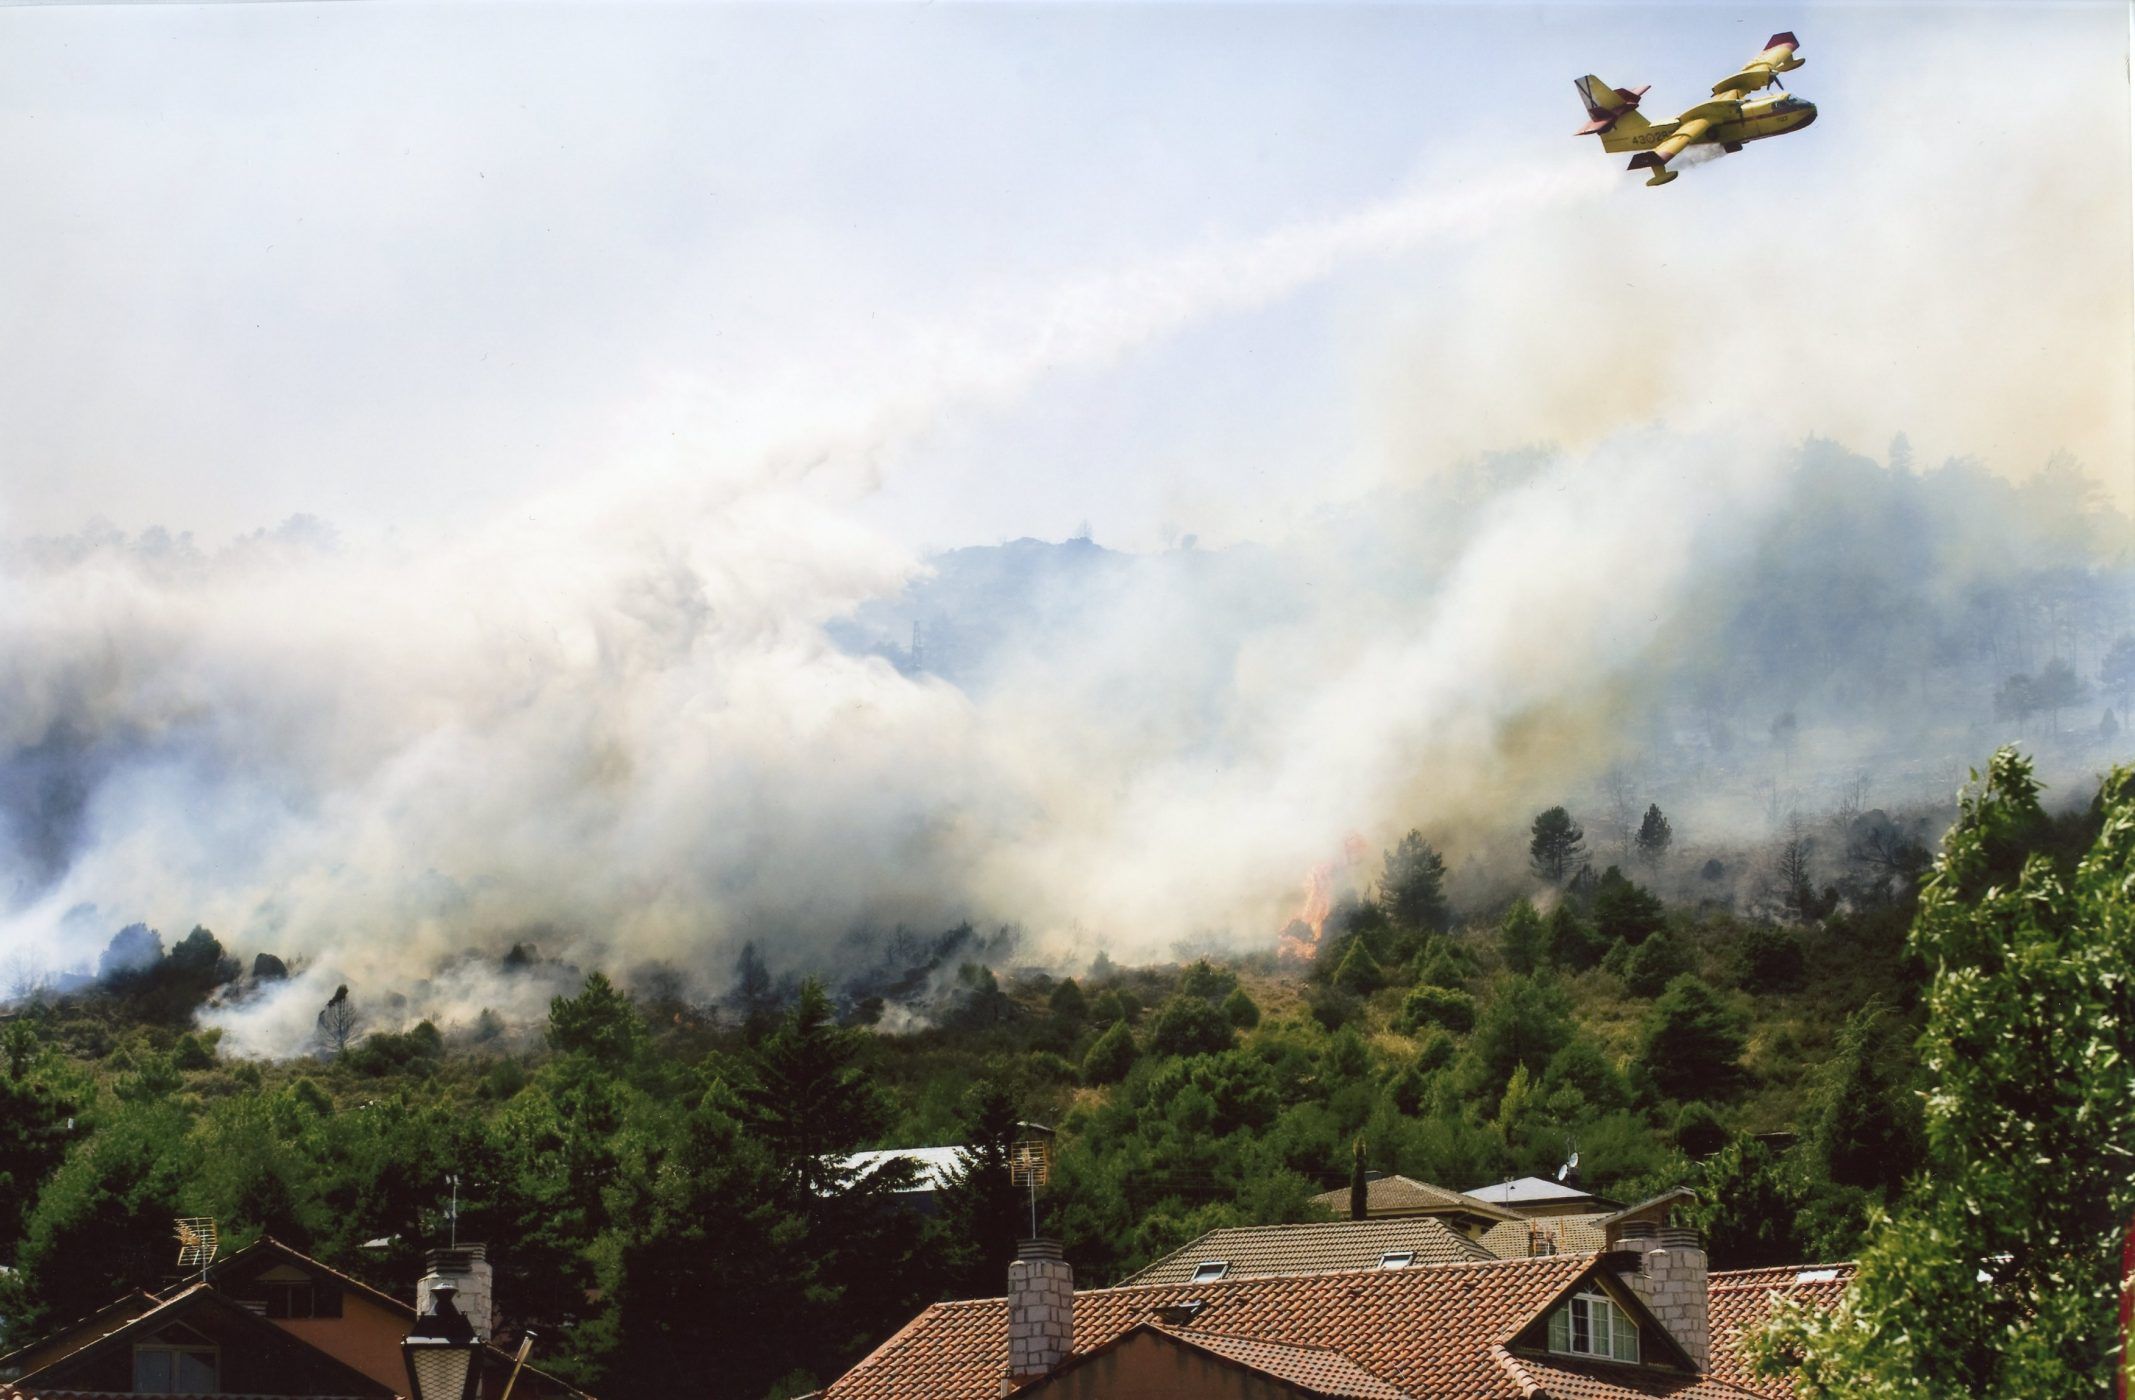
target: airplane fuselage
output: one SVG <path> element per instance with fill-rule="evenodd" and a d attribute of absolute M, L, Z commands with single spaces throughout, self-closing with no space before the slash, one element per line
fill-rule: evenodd
<path fill-rule="evenodd" d="M 1647 151 L 1683 134 L 1688 127 L 1698 124 L 1685 145 L 1715 144 L 1730 147 L 1785 134 L 1807 127 L 1817 118 L 1815 103 L 1783 93 L 1771 97 L 1736 103 L 1717 101 L 1694 108 L 1675 121 L 1656 123 L 1630 132 L 1620 128 L 1603 135 L 1603 149 L 1612 153 Z"/>

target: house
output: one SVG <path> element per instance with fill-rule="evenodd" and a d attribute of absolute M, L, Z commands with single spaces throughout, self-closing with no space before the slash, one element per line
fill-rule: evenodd
<path fill-rule="evenodd" d="M 1211 1282 L 1226 1279 L 1418 1266 L 1496 1258 L 1488 1249 L 1433 1216 L 1215 1229 L 1123 1281 L 1123 1285 Z"/>
<path fill-rule="evenodd" d="M 1493 1226 L 1523 1218 L 1518 1212 L 1465 1194 L 1403 1176 L 1374 1174 L 1366 1179 L 1366 1219 L 1436 1217 L 1473 1240 Z M 1338 1217 L 1348 1218 L 1352 1206 L 1348 1187 L 1320 1194 L 1312 1200 Z"/>
<path fill-rule="evenodd" d="M 151 1394 L 238 1394 L 256 1397 L 337 1397 L 341 1400 L 393 1400 L 410 1389 L 400 1346 L 432 1288 L 449 1281 L 485 1347 L 485 1397 L 500 1396 L 514 1358 L 490 1344 L 494 1298 L 491 1267 L 480 1244 L 433 1251 L 413 1304 L 380 1291 L 271 1238 L 264 1238 L 166 1289 L 125 1295 L 104 1308 L 0 1359 L 0 1400 Z M 590 1397 L 530 1365 L 513 1388 L 513 1400 L 585 1400 Z"/>
<path fill-rule="evenodd" d="M 1494 1226 L 1483 1234 L 1480 1242 L 1498 1257 L 1522 1257 L 1539 1254 L 1592 1252 L 1616 1247 L 1628 1228 L 1644 1224 L 1656 1230 L 1678 1223 L 1675 1213 L 1695 1202 L 1694 1192 L 1680 1187 L 1612 1212 L 1580 1212 L 1548 1210 Z M 1587 1200 L 1600 1201 L 1605 1198 L 1589 1196 Z"/>
<path fill-rule="evenodd" d="M 1009 1395 L 1047 1400 L 1334 1396 L 1387 1400 L 1518 1400 L 1542 1395 L 1592 1400 L 1673 1397 L 1683 1400 L 1740 1400 L 1788 1393 L 1766 1381 L 1750 1389 L 1740 1356 L 1713 1357 L 1706 1255 L 1694 1231 L 1638 1225 L 1621 1248 L 1601 1252 L 1152 1283 L 1078 1292 L 1057 1244 L 1027 1240 L 1009 1272 L 1007 1297 L 933 1305 L 827 1388 L 824 1400 L 992 1400 Z M 1723 1281 L 1726 1325 L 1738 1328 L 1786 1292 L 1772 1280 Z"/>

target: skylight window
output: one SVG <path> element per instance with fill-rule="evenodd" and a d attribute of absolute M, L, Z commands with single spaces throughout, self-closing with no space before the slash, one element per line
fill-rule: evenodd
<path fill-rule="evenodd" d="M 1384 1253 L 1379 1262 L 1381 1268 L 1390 1269 L 1407 1268 L 1413 1264 L 1415 1257 L 1414 1251 L 1402 1251 Z"/>
<path fill-rule="evenodd" d="M 1830 1282 L 1837 1279 L 1838 1273 L 1837 1269 L 1810 1269 L 1797 1272 L 1795 1284 L 1804 1284 Z"/>
<path fill-rule="evenodd" d="M 1610 1299 L 1599 1293 L 1576 1294 L 1550 1316 L 1548 1327 L 1548 1346 L 1550 1351 L 1636 1362 L 1640 1359 L 1638 1325 Z"/>
<path fill-rule="evenodd" d="M 1227 1261 L 1206 1261 L 1197 1266 L 1190 1280 L 1193 1283 L 1204 1283 L 1222 1280 L 1228 1273 L 1229 1265 Z"/>

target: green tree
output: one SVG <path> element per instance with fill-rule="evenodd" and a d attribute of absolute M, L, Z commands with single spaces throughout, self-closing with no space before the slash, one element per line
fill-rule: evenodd
<path fill-rule="evenodd" d="M 2109 647 L 2100 663 L 2098 677 L 2101 686 L 2118 698 L 2121 710 L 2126 711 L 2135 692 L 2135 634 L 2124 634 Z"/>
<path fill-rule="evenodd" d="M 1626 987 L 1634 996 L 1651 997 L 1660 995 L 1675 978 L 1690 970 L 1689 954 L 1678 939 L 1666 933 L 1660 933 L 1630 949 L 1622 973 Z"/>
<path fill-rule="evenodd" d="M 1542 920 L 1530 901 L 1523 899 L 1516 902 L 1508 912 L 1499 929 L 1500 945 L 1507 967 L 1516 973 L 1531 974 L 1544 965 L 1548 951 L 1548 936 Z"/>
<path fill-rule="evenodd" d="M 1381 888 L 1381 902 L 1394 921 L 1406 928 L 1420 930 L 1442 930 L 1451 916 L 1444 894 L 1445 863 L 1439 853 L 1424 840 L 1419 830 L 1410 830 L 1391 851 L 1385 852 Z"/>
<path fill-rule="evenodd" d="M 1799 1356 L 1802 1392 L 1816 1396 L 2007 1395 L 2094 1400 L 2124 1363 L 2118 1336 L 2121 1244 L 2135 1210 L 2135 1161 L 2126 1140 L 2135 1109 L 2135 980 L 2135 769 L 2116 768 L 2100 790 L 2097 837 L 2072 870 L 2027 847 L 2047 824 L 2028 762 L 2006 748 L 1992 757 L 1984 783 L 1969 792 L 1921 900 L 1910 949 L 1934 970 L 1920 1046 L 1929 1093 L 1924 1108 L 1927 1170 L 1895 1215 L 1874 1228 L 1843 1306 L 1827 1315 L 1782 1318 L 1770 1352 Z"/>
<path fill-rule="evenodd" d="M 1083 1082 L 1093 1085 L 1115 1083 L 1124 1078 L 1137 1059 L 1137 1049 L 1131 1032 L 1125 1021 L 1116 1021 L 1092 1043 L 1080 1068 Z"/>
<path fill-rule="evenodd" d="M 1576 971 L 1583 971 L 1598 965 L 1611 946 L 1610 942 L 1602 939 L 1591 925 L 1581 918 L 1571 900 L 1565 899 L 1553 910 L 1548 920 L 1547 931 L 1551 960 L 1559 966 Z"/>
<path fill-rule="evenodd" d="M 1088 1002 L 1081 988 L 1073 977 L 1062 980 L 1048 998 L 1049 1010 L 1064 1023 L 1071 1025 L 1079 1024 L 1088 1014 Z"/>
<path fill-rule="evenodd" d="M 1231 1048 L 1234 1038 L 1233 1028 L 1223 1013 L 1201 997 L 1181 996 L 1172 997 L 1158 1012 L 1151 1031 L 1151 1047 L 1157 1054 L 1172 1055 L 1212 1054 Z"/>
<path fill-rule="evenodd" d="M 1584 832 L 1563 806 L 1556 806 L 1539 813 L 1532 823 L 1529 851 L 1531 867 L 1536 875 L 1552 882 L 1561 882 L 1580 868 L 1584 861 Z"/>
<path fill-rule="evenodd" d="M 1211 1002 L 1219 1002 L 1239 984 L 1236 974 L 1227 969 L 1219 969 L 1203 957 L 1188 967 L 1182 976 L 1179 988 L 1180 994 L 1200 997 Z"/>
<path fill-rule="evenodd" d="M 1635 836 L 1635 846 L 1640 857 L 1648 866 L 1658 867 L 1664 863 L 1673 841 L 1672 826 L 1657 804 L 1650 804 Z"/>
<path fill-rule="evenodd" d="M 1799 989 L 1805 972 L 1805 954 L 1800 939 L 1787 930 L 1758 921 L 1743 929 L 1734 947 L 1734 958 L 1737 981 L 1744 990 L 1756 993 L 1784 992 Z"/>
<path fill-rule="evenodd" d="M 856 1187 L 856 1175 L 843 1161 L 856 1147 L 876 1137 L 889 1125 L 890 1107 L 886 1094 L 867 1069 L 867 1032 L 838 1026 L 821 983 L 806 980 L 792 1009 L 752 1056 L 752 1078 L 742 1092 L 748 1122 L 766 1146 L 788 1185 L 791 1201 L 804 1208 Z"/>
<path fill-rule="evenodd" d="M 1261 1018 L 1261 1012 L 1258 1006 L 1242 987 L 1234 988 L 1222 1004 L 1222 1010 L 1227 1020 L 1235 1027 L 1241 1030 L 1249 1030 L 1258 1025 Z"/>
<path fill-rule="evenodd" d="M 956 1297 L 989 1297 L 1001 1287 L 1018 1241 L 1029 1229 L 1027 1192 L 1011 1179 L 1010 1156 L 1021 1127 L 1014 1097 L 1000 1080 L 989 1078 L 973 1088 L 966 1101 L 960 1124 L 964 1146 L 951 1179 L 939 1195 L 939 1214 L 948 1275 Z"/>
<path fill-rule="evenodd" d="M 1872 1004 L 1850 1016 L 1839 1034 L 1836 1053 L 1827 1065 L 1810 1124 L 1809 1138 L 1822 1159 L 1826 1175 L 1836 1183 L 1861 1187 L 1896 1187 L 1904 1176 L 1910 1155 L 1899 1090 L 1880 1062 L 1875 1041 L 1884 1012 Z"/>
<path fill-rule="evenodd" d="M 1544 1067 L 1574 1036 L 1569 999 L 1561 986 L 1545 975 L 1511 977 L 1502 982 L 1479 1016 L 1468 1050 L 1475 1067 L 1474 1094 L 1495 1103 L 1517 1066 Z"/>
<path fill-rule="evenodd" d="M 1644 1028 L 1642 1059 L 1653 1084 L 1666 1096 L 1682 1101 L 1723 1098 L 1739 1084 L 1742 1076 L 1740 1061 L 1747 1042 L 1741 1017 L 1722 1005 L 1707 984 L 1687 972 L 1673 979 L 1656 1002 Z"/>
<path fill-rule="evenodd" d="M 1635 947 L 1661 929 L 1665 922 L 1665 911 L 1659 899 L 1624 876 L 1619 867 L 1611 865 L 1603 872 L 1596 885 L 1591 903 L 1591 909 L 1596 935 L 1604 946 L 1613 945 L 1619 939 Z"/>
<path fill-rule="evenodd" d="M 631 999 L 598 970 L 587 977 L 577 998 L 559 997 L 552 999 L 546 1036 L 550 1046 L 562 1054 L 582 1054 L 612 1072 L 621 1070 L 635 1060 L 644 1047 L 644 1024 Z"/>
<path fill-rule="evenodd" d="M 1366 1140 L 1361 1134 L 1354 1138 L 1352 1145 L 1352 1161 L 1349 1185 L 1349 1218 L 1353 1221 L 1362 1221 L 1368 1217 L 1368 1177 L 1366 1169 Z"/>

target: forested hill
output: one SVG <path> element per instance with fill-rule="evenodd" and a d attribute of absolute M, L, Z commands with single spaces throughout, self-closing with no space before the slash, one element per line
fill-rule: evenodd
<path fill-rule="evenodd" d="M 803 984 L 721 1004 L 695 1004 L 668 978 L 621 985 L 593 972 L 523 1035 L 499 1022 L 366 1033 L 362 1010 L 392 990 L 357 987 L 322 1008 L 315 1054 L 287 1062 L 227 1061 L 192 1013 L 240 970 L 205 929 L 149 957 L 139 932 L 93 988 L 18 997 L 0 1034 L 0 1306 L 10 1346 L 169 1273 L 172 1217 L 214 1215 L 232 1246 L 267 1232 L 398 1294 L 408 1294 L 458 1178 L 459 1238 L 489 1242 L 508 1330 L 538 1329 L 542 1362 L 607 1394 L 651 1393 L 673 1375 L 709 1376 L 721 1396 L 793 1395 L 829 1378 L 933 1298 L 997 1294 L 1027 1207 L 1004 1167 L 1019 1118 L 1057 1126 L 1058 1167 L 1037 1208 L 1087 1286 L 1112 1281 L 1213 1226 L 1309 1219 L 1309 1199 L 1363 1165 L 1464 1189 L 1516 1174 L 1551 1174 L 1576 1151 L 1581 1185 L 1626 1200 L 1678 1183 L 1697 1186 L 1716 1267 L 1853 1258 L 1875 1207 L 1922 1208 L 1903 1189 L 1953 1136 L 1923 1119 L 1920 1045 L 1937 1043 L 1925 993 L 1939 970 L 1998 976 L 2004 963 L 1947 911 L 2016 878 L 2056 880 L 2135 825 L 2135 804 L 2042 812 L 2012 759 L 1997 769 L 2012 817 L 1967 813 L 1969 852 L 1942 890 L 1941 933 L 1909 936 L 1929 873 L 1924 850 L 1871 842 L 1823 882 L 1781 880 L 1768 916 L 1658 897 L 1678 856 L 1656 809 L 1628 866 L 1595 868 L 1563 813 L 1539 813 L 1529 839 L 1533 897 L 1494 908 L 1451 908 L 1438 855 L 1417 835 L 1383 853 L 1367 892 L 1335 906 L 1311 955 L 1122 968 L 1103 958 L 1073 978 L 964 965 L 933 1026 L 896 1035 L 868 1024 L 880 1009 Z M 972 1167 L 931 1218 L 897 1207 L 884 1176 L 859 1181 L 839 1164 L 855 1149 L 952 1143 L 973 1146 Z M 2126 909 L 2109 918 L 2067 913 L 2068 928 L 2128 928 Z"/>

